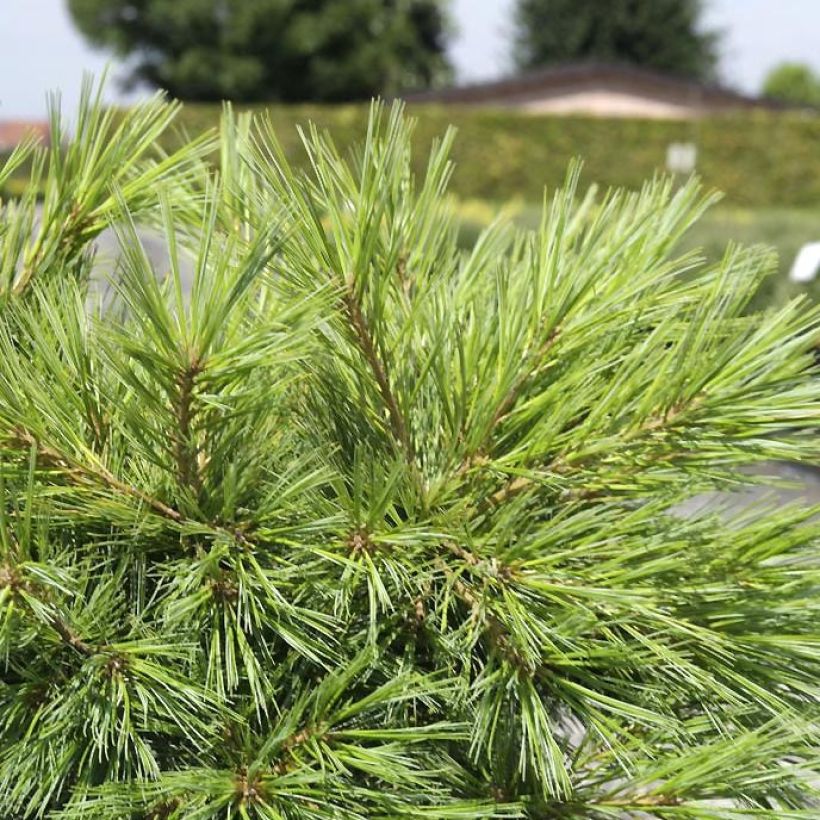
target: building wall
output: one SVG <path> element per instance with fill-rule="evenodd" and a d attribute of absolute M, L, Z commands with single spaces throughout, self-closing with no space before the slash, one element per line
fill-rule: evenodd
<path fill-rule="evenodd" d="M 605 117 L 629 117 L 659 119 L 683 119 L 704 114 L 706 110 L 695 98 L 691 101 L 656 98 L 647 95 L 613 90 L 580 90 L 572 92 L 559 94 L 548 94 L 507 100 L 508 106 L 536 114 L 582 114 Z"/>
<path fill-rule="evenodd" d="M 770 100 L 747 96 L 719 86 L 706 84 L 628 66 L 582 65 L 568 64 L 509 77 L 495 81 L 445 89 L 423 91 L 404 96 L 408 101 L 474 106 L 505 107 L 545 114 L 576 114 L 605 117 L 668 119 L 686 119 L 698 116 L 750 110 L 783 110 L 785 106 Z"/>

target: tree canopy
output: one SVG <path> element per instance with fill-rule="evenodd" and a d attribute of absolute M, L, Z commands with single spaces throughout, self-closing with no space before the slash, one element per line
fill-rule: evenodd
<path fill-rule="evenodd" d="M 221 0 L 69 0 L 70 11 L 81 32 L 93 43 L 127 59 L 128 79 L 163 88 L 176 98 L 197 101 L 345 101 L 434 85 L 448 78 L 450 69 L 445 53 L 448 29 L 445 0 Z"/>
<path fill-rule="evenodd" d="M 769 72 L 764 80 L 762 91 L 766 96 L 798 105 L 820 106 L 820 77 L 807 65 L 800 63 L 783 63 L 776 66 Z"/>
<path fill-rule="evenodd" d="M 567 61 L 595 61 L 627 63 L 699 79 L 714 78 L 718 57 L 716 34 L 701 30 L 699 23 L 703 3 L 699 0 L 533 0 L 518 0 L 515 15 L 515 61 L 519 68 L 528 69 Z"/>

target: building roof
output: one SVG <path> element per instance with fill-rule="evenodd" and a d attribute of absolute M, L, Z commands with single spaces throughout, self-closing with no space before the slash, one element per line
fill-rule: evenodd
<path fill-rule="evenodd" d="M 14 148 L 27 137 L 32 136 L 36 137 L 43 141 L 48 141 L 49 135 L 49 124 L 45 121 L 11 120 L 0 121 L 0 151 L 8 151 Z"/>
<path fill-rule="evenodd" d="M 687 100 L 691 103 L 716 109 L 761 108 L 779 110 L 792 107 L 780 101 L 743 94 L 718 84 L 707 83 L 626 64 L 587 63 L 573 63 L 549 67 L 502 79 L 435 90 L 412 92 L 402 96 L 409 102 L 431 102 L 497 105 L 514 105 L 540 95 L 570 93 L 601 87 L 616 88 L 659 97 L 670 97 Z"/>

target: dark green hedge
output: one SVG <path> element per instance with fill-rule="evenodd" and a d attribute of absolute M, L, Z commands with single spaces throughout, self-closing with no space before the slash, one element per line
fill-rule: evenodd
<path fill-rule="evenodd" d="M 699 148 L 698 171 L 707 185 L 724 191 L 732 204 L 747 206 L 789 205 L 802 207 L 820 205 L 820 116 L 762 113 L 730 115 L 687 122 L 524 115 L 502 110 L 423 106 L 413 109 L 419 119 L 417 138 L 420 146 L 428 143 L 451 122 L 460 130 L 454 154 L 457 163 L 452 190 L 461 196 L 501 200 L 513 197 L 539 200 L 545 185 L 554 186 L 563 179 L 568 161 L 575 156 L 585 159 L 585 179 L 608 185 L 638 186 L 658 169 L 663 169 L 668 143 L 675 141 L 695 141 Z M 339 143 L 347 144 L 361 136 L 367 106 L 321 107 L 317 106 L 269 107 L 279 137 L 294 160 L 301 156 L 294 125 L 311 120 L 330 129 Z M 181 118 L 190 133 L 214 124 L 218 116 L 217 108 L 188 105 Z"/>

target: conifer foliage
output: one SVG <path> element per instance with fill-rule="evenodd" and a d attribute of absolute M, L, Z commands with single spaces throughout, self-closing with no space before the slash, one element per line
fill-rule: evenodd
<path fill-rule="evenodd" d="M 411 174 L 411 125 L 400 107 L 374 110 L 363 146 L 348 159 L 315 129 L 303 133 L 311 171 L 291 170 L 269 125 L 225 114 L 221 132 L 166 155 L 154 146 L 175 110 L 157 99 L 115 118 L 86 93 L 73 138 L 65 140 L 55 113 L 51 148 L 23 145 L 2 171 L 29 160 L 45 202 L 38 221 L 34 193 L 4 205 L 0 233 L 0 482 L 0 813 L 7 818 L 479 818 L 816 818 L 820 655 L 816 511 L 807 508 L 681 513 L 676 505 L 697 493 L 751 482 L 743 467 L 773 459 L 816 460 L 818 404 L 808 351 L 818 332 L 818 312 L 794 301 L 775 315 L 747 315 L 744 307 L 772 261 L 766 251 L 731 248 L 716 266 L 675 254 L 676 241 L 710 201 L 695 186 L 655 181 L 639 192 L 579 193 L 577 171 L 545 203 L 542 226 L 530 233 L 499 222 L 463 251 L 445 194 L 451 133 L 432 148 L 425 175 Z M 91 285 L 91 240 L 111 223 L 123 252 L 110 277 L 116 296 L 101 306 Z M 163 230 L 171 261 L 157 270 L 141 246 L 137 224 Z"/>

